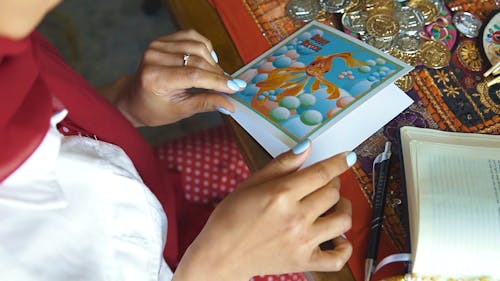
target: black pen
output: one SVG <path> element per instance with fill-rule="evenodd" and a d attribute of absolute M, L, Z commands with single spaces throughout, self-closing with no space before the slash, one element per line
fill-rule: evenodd
<path fill-rule="evenodd" d="M 377 257 L 378 246 L 380 237 L 380 233 L 383 221 L 385 201 L 386 201 L 386 189 L 389 171 L 389 167 L 391 154 L 391 142 L 386 142 L 384 151 L 375 159 L 375 164 L 379 162 L 379 172 L 377 177 L 378 179 L 376 183 L 374 183 L 373 210 L 373 215 L 370 224 L 370 230 L 368 240 L 368 245 L 365 263 L 365 281 L 369 281 L 373 272 L 373 264 Z"/>

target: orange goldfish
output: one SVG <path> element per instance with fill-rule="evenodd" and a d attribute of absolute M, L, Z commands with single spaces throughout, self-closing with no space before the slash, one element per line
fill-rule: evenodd
<path fill-rule="evenodd" d="M 334 58 L 339 58 L 345 61 L 345 62 L 348 67 L 358 67 L 364 65 L 363 63 L 352 57 L 352 52 L 346 52 L 324 56 L 317 56 L 314 61 L 304 67 L 288 67 L 275 69 L 271 71 L 266 79 L 255 84 L 259 89 L 259 90 L 255 97 L 259 96 L 263 92 L 280 88 L 285 89 L 279 96 L 278 101 L 285 96 L 295 96 L 301 93 L 304 88 L 308 83 L 310 79 L 314 79 L 309 92 L 313 92 L 319 89 L 321 84 L 325 85 L 327 93 L 329 94 L 328 99 L 336 99 L 341 95 L 338 87 L 323 77 L 326 73 L 330 71 L 332 66 L 332 62 Z"/>

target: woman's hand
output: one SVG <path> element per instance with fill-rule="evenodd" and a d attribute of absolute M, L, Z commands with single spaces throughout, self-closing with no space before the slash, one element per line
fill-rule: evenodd
<path fill-rule="evenodd" d="M 344 153 L 301 170 L 298 169 L 309 155 L 309 147 L 304 152 L 297 154 L 289 152 L 278 157 L 262 170 L 254 174 L 243 184 L 231 194 L 217 207 L 200 234 L 186 252 L 174 276 L 174 280 L 247 280 L 256 275 L 311 271 L 339 271 L 351 255 L 352 245 L 340 236 L 351 228 L 351 206 L 349 201 L 339 197 L 340 181 L 338 176 L 355 163 L 356 157 L 354 153 Z M 326 251 L 321 251 L 318 244 L 333 239 L 336 248 Z M 322 215 L 334 205 L 334 212 Z"/>
<path fill-rule="evenodd" d="M 136 76 L 130 83 L 125 95 L 118 96 L 115 102 L 124 115 L 136 126 L 157 126 L 172 123 L 197 113 L 217 110 L 227 113 L 234 111 L 234 107 L 228 99 L 218 92 L 233 93 L 244 88 L 246 84 L 243 80 L 230 78 L 217 64 L 218 59 L 209 40 L 193 30 L 178 32 L 167 36 L 161 37 L 152 42 L 145 52 L 140 66 Z M 189 57 L 185 64 L 184 57 L 187 53 Z"/>

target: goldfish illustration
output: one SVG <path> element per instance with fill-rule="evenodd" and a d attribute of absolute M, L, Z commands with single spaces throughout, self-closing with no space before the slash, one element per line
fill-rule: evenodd
<path fill-rule="evenodd" d="M 349 67 L 358 67 L 364 65 L 362 62 L 352 57 L 352 52 L 346 52 L 325 56 L 317 56 L 314 61 L 304 67 L 288 67 L 275 69 L 268 73 L 268 78 L 255 84 L 260 89 L 255 96 L 259 96 L 263 92 L 280 88 L 284 90 L 279 96 L 278 101 L 285 96 L 296 96 L 301 93 L 304 88 L 312 78 L 312 83 L 310 89 L 311 92 L 318 90 L 322 84 L 326 86 L 326 90 L 329 95 L 327 99 L 336 99 L 341 95 L 338 86 L 325 79 L 324 75 L 330 71 L 332 66 L 332 62 L 334 58 L 339 58 L 345 61 L 346 65 Z"/>

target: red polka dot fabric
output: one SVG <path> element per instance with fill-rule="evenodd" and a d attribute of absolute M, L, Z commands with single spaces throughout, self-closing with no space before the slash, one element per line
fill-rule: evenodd
<path fill-rule="evenodd" d="M 249 176 L 250 172 L 241 154 L 240 154 L 235 141 L 229 129 L 223 126 L 213 128 L 169 142 L 156 147 L 157 154 L 161 162 L 169 169 L 177 171 L 181 174 L 182 182 L 182 192 L 185 200 L 191 204 L 199 204 L 215 206 L 219 202 L 232 191 Z M 254 281 L 308 281 L 303 273 L 293 273 L 291 274 L 256 276 L 251 279 Z"/>

